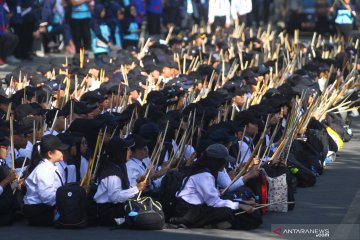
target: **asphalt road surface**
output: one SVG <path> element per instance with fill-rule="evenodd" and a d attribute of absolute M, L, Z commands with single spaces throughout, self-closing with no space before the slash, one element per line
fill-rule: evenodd
<path fill-rule="evenodd" d="M 24 239 L 35 240 L 49 239 L 58 240 L 90 240 L 95 239 L 110 240 L 115 239 L 150 240 L 187 239 L 185 240 L 199 239 L 281 239 L 271 231 L 271 224 L 360 224 L 360 156 L 359 152 L 360 148 L 360 119 L 355 119 L 352 124 L 354 135 L 352 140 L 344 145 L 344 149 L 339 152 L 335 162 L 327 166 L 322 176 L 319 177 L 315 186 L 310 188 L 298 188 L 295 195 L 296 205 L 293 211 L 286 213 L 267 213 L 263 218 L 264 223 L 258 229 L 251 231 L 218 230 L 208 229 L 188 229 L 153 231 L 111 230 L 101 227 L 76 230 L 60 230 L 49 228 L 43 228 L 29 227 L 23 222 L 16 223 L 12 226 L 0 228 L 0 240 L 20 240 Z M 336 239 L 348 239 L 348 233 L 337 234 Z M 46 59 L 38 59 L 34 62 L 28 62 L 24 65 L 34 65 L 44 61 Z M 0 77 L 5 75 L 9 69 L 0 69 Z"/>

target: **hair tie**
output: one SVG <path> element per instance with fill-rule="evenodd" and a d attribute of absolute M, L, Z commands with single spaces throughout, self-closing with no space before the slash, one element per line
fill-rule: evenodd
<path fill-rule="evenodd" d="M 40 144 L 38 144 L 37 149 L 39 154 L 41 154 L 40 148 Z"/>

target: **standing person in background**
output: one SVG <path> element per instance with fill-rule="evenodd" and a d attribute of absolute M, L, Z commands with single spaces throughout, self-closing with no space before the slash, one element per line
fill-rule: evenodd
<path fill-rule="evenodd" d="M 208 0 L 198 0 L 197 3 L 196 2 L 198 8 L 200 20 L 200 25 L 205 25 L 208 21 L 208 9 L 209 5 Z"/>
<path fill-rule="evenodd" d="M 117 45 L 122 46 L 122 42 L 121 29 L 122 29 L 120 21 L 124 20 L 119 17 L 123 15 L 122 10 L 122 8 L 120 4 L 116 2 L 110 2 L 106 8 L 106 13 L 107 23 L 108 27 L 109 25 L 111 37 L 110 35 L 111 42 L 113 45 Z"/>
<path fill-rule="evenodd" d="M 200 22 L 200 18 L 197 6 L 194 0 L 184 0 L 183 2 L 181 18 L 182 18 L 181 26 L 184 30 L 184 28 L 189 28 L 189 27 L 194 25 L 195 24 L 199 24 Z"/>
<path fill-rule="evenodd" d="M 132 3 L 135 7 L 137 12 L 137 20 L 138 24 L 142 24 L 144 20 L 144 18 L 146 14 L 146 8 L 145 1 L 143 0 L 133 0 Z"/>
<path fill-rule="evenodd" d="M 61 34 L 63 35 L 66 53 L 71 54 L 75 54 L 75 46 L 72 38 L 70 26 L 65 22 L 65 10 L 62 4 L 62 0 L 44 0 L 44 4 L 42 10 L 41 16 L 42 22 L 48 22 L 47 30 L 48 34 L 47 33 L 47 37 L 51 42 L 55 35 Z M 44 47 L 47 48 L 47 46 Z"/>
<path fill-rule="evenodd" d="M 329 9 L 329 13 L 331 13 L 335 12 L 336 16 L 335 18 L 335 22 L 338 34 L 344 37 L 345 42 L 348 40 L 351 35 L 356 18 L 357 13 L 356 15 L 355 7 L 352 5 L 350 0 L 344 0 L 344 1 L 340 3 L 334 2 L 333 6 Z"/>
<path fill-rule="evenodd" d="M 163 5 L 162 0 L 147 0 L 147 15 L 148 19 L 147 20 L 148 24 L 147 26 L 149 35 L 159 35 L 161 32 L 161 17 L 163 10 Z"/>
<path fill-rule="evenodd" d="M 11 63 L 15 63 L 20 61 L 11 55 L 15 49 L 17 45 L 19 40 L 17 36 L 8 30 L 7 22 L 7 12 L 5 9 L 5 4 L 4 0 L 0 0 L 0 67 L 4 65 L 6 63 L 4 62 Z"/>
<path fill-rule="evenodd" d="M 224 28 L 229 28 L 230 26 L 231 21 L 230 14 L 231 13 L 230 8 L 230 4 L 229 0 L 209 0 L 209 5 L 208 22 L 213 32 L 215 31 L 217 27 Z"/>
<path fill-rule="evenodd" d="M 89 5 L 92 0 L 71 0 L 72 9 L 71 10 L 71 25 L 74 43 L 76 48 L 76 52 L 80 53 L 80 48 L 83 47 L 87 50 L 90 50 L 91 35 L 90 32 L 90 22 L 91 16 L 90 7 Z"/>
<path fill-rule="evenodd" d="M 300 9 L 301 5 L 300 0 L 288 0 L 286 3 L 286 23 L 288 32 L 294 32 L 295 29 L 299 29 L 300 25 L 299 19 Z"/>
<path fill-rule="evenodd" d="M 171 26 L 169 25 L 180 26 L 181 17 L 180 14 L 181 0 L 165 0 L 164 3 L 163 7 L 164 11 L 163 16 L 163 24 L 169 28 Z M 182 1 L 186 1 L 188 0 L 184 0 Z"/>
<path fill-rule="evenodd" d="M 91 31 L 92 41 L 91 39 L 92 45 L 92 51 L 94 52 L 95 58 L 95 62 L 99 65 L 103 65 L 104 63 L 102 59 L 105 56 L 109 53 L 109 51 L 112 46 L 111 39 L 110 40 L 111 35 L 109 26 L 107 25 L 106 18 L 106 14 L 105 7 L 101 4 L 96 4 L 94 10 L 93 17 L 91 21 Z"/>
<path fill-rule="evenodd" d="M 231 3 L 231 14 L 234 21 L 236 25 L 244 23 L 245 23 L 247 27 L 251 22 L 250 15 L 251 14 L 248 14 L 252 12 L 252 0 L 232 0 Z"/>
<path fill-rule="evenodd" d="M 33 11 L 33 2 L 30 0 L 16 0 L 8 2 L 12 15 L 10 22 L 12 29 L 13 27 L 14 33 L 18 36 L 19 42 L 14 53 L 15 57 L 22 60 L 31 60 L 31 54 L 33 42 L 33 34 L 36 29 L 35 15 Z"/>
<path fill-rule="evenodd" d="M 131 5 L 125 9 L 125 17 L 122 23 L 123 29 L 123 40 L 124 38 L 123 44 L 123 48 L 125 49 L 130 46 L 134 46 L 137 47 L 139 39 L 139 35 L 140 31 L 137 21 L 137 14 L 135 6 Z"/>

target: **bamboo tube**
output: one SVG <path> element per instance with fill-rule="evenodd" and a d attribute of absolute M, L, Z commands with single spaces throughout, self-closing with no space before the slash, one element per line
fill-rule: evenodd
<path fill-rule="evenodd" d="M 80 59 L 80 68 L 82 69 L 84 65 L 84 48 L 80 48 L 80 57 L 79 55 Z"/>
<path fill-rule="evenodd" d="M 54 128 L 56 123 L 59 110 L 57 110 L 55 114 L 53 122 L 50 130 L 50 134 L 53 134 Z"/>
<path fill-rule="evenodd" d="M 267 207 L 272 205 L 285 204 L 292 204 L 296 202 L 288 202 L 287 200 L 285 201 L 281 201 L 273 203 L 265 204 L 261 206 L 253 208 L 255 209 L 253 210 L 256 210 Z M 246 211 L 242 211 L 242 212 L 235 213 L 236 216 L 248 213 Z"/>
<path fill-rule="evenodd" d="M 168 45 L 173 31 L 174 27 L 175 26 L 171 26 L 167 35 L 165 42 L 166 45 Z"/>
<path fill-rule="evenodd" d="M 154 156 L 154 159 L 150 159 L 152 160 L 152 165 L 151 163 L 147 170 L 146 168 L 146 170 L 147 172 L 145 176 L 145 183 L 148 179 L 151 171 L 152 166 L 156 168 L 158 162 L 158 158 L 161 156 L 158 156 L 161 152 L 165 138 L 166 138 L 166 134 L 168 129 L 169 123 L 169 121 L 168 121 L 164 132 L 162 137 L 160 137 L 161 139 L 160 141 L 161 143 L 158 148 L 156 154 Z M 142 192 L 143 191 L 140 191 L 137 197 L 137 200 L 139 200 L 141 196 Z M 155 148 L 153 153 L 154 154 L 155 150 Z"/>
<path fill-rule="evenodd" d="M 239 144 L 239 148 L 236 160 L 236 162 L 237 164 L 240 158 L 241 149 L 242 145 L 245 135 L 247 126 L 245 124 L 245 128 L 244 126 L 242 137 L 241 140 Z"/>
<path fill-rule="evenodd" d="M 89 161 L 88 167 L 85 175 L 80 184 L 80 186 L 84 187 L 86 190 L 88 187 L 91 179 L 91 175 L 93 168 L 93 167 L 97 153 L 99 146 L 101 138 L 101 130 L 99 130 L 99 131 L 95 147 L 92 158 Z"/>
<path fill-rule="evenodd" d="M 33 120 L 33 141 L 32 139 L 33 146 L 36 142 L 36 122 L 37 121 Z"/>
<path fill-rule="evenodd" d="M 10 102 L 8 106 L 8 108 L 6 116 L 6 120 L 7 122 L 10 118 L 12 106 L 12 102 Z"/>
<path fill-rule="evenodd" d="M 20 173 L 22 173 L 27 159 L 27 157 L 25 157 L 22 164 L 21 168 Z M 19 181 L 21 177 L 21 175 L 19 174 L 16 180 L 16 182 L 20 182 Z M 16 188 L 14 188 L 13 191 L 13 196 L 15 194 L 16 190 Z"/>
<path fill-rule="evenodd" d="M 10 137 L 11 153 L 11 157 L 12 165 L 11 169 L 14 170 L 15 168 L 15 158 L 14 153 L 15 155 L 14 150 L 14 135 L 13 122 L 14 120 L 12 115 L 10 115 Z"/>
<path fill-rule="evenodd" d="M 264 153 L 263 154 L 262 158 L 260 160 L 259 167 L 259 169 L 261 165 L 264 160 L 264 157 L 265 159 L 267 153 L 270 149 L 271 146 L 278 131 L 279 127 L 280 123 L 279 125 L 280 121 L 276 126 L 269 142 L 269 144 L 266 149 Z"/>
<path fill-rule="evenodd" d="M 101 159 L 102 150 L 103 146 L 107 131 L 107 126 L 106 126 L 104 131 L 103 134 L 102 139 L 98 152 L 97 160 L 96 162 L 94 171 L 91 178 L 91 179 L 95 180 L 94 179 L 96 176 L 97 170 L 98 172 L 99 163 Z"/>

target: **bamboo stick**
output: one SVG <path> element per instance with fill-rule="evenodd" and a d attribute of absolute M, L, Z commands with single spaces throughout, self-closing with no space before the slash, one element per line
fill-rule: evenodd
<path fill-rule="evenodd" d="M 12 165 L 11 169 L 14 170 L 15 168 L 15 158 L 14 154 L 15 156 L 14 149 L 14 133 L 13 122 L 14 120 L 12 115 L 10 115 L 10 137 L 11 153 L 11 157 Z"/>

